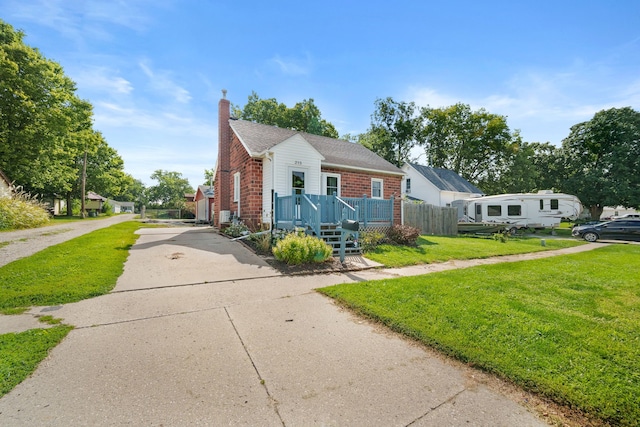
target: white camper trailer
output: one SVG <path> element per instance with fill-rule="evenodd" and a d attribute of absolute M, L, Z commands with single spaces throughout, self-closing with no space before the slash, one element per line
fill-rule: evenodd
<path fill-rule="evenodd" d="M 458 208 L 458 220 L 461 230 L 465 228 L 462 224 L 504 224 L 504 229 L 513 230 L 524 228 L 541 228 L 558 226 L 562 218 L 575 219 L 581 214 L 583 207 L 577 196 L 559 193 L 554 193 L 550 190 L 542 190 L 537 193 L 506 194 L 456 200 L 452 202 L 452 207 Z"/>

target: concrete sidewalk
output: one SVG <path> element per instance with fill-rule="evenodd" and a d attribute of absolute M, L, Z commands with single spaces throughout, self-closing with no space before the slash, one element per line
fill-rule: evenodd
<path fill-rule="evenodd" d="M 388 331 L 350 314 L 312 289 L 339 283 L 349 283 L 376 276 L 374 271 L 299 277 L 283 276 L 237 242 L 232 242 L 210 231 L 191 228 L 143 229 L 113 294 L 62 306 L 34 309 L 31 314 L 51 314 L 76 327 L 29 378 L 0 400 L 0 425 L 229 425 L 290 426 L 301 425 L 398 426 L 464 425 L 477 426 L 534 426 L 546 424 L 515 402 L 486 386 L 480 377 Z"/>

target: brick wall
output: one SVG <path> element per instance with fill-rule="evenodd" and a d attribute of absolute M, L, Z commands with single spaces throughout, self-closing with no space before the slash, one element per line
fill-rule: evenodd
<path fill-rule="evenodd" d="M 229 195 L 230 191 L 229 174 L 230 165 L 229 148 L 231 134 L 231 130 L 228 122 L 230 117 L 230 102 L 224 98 L 219 101 L 218 108 L 218 160 L 216 172 L 214 179 L 214 225 L 219 227 L 220 210 L 230 210 L 229 203 Z"/>
<path fill-rule="evenodd" d="M 395 199 L 394 206 L 394 224 L 401 224 L 401 188 L 402 176 L 379 174 L 371 172 L 355 171 L 351 171 L 333 168 L 323 168 L 321 172 L 341 174 L 340 193 L 342 197 L 361 197 L 364 195 L 371 198 L 371 178 L 383 179 L 383 199 L 389 199 L 392 195 Z"/>
<path fill-rule="evenodd" d="M 262 221 L 262 194 L 263 190 L 262 179 L 262 170 L 263 164 L 261 159 L 255 159 L 251 158 L 235 134 L 233 134 L 230 146 L 230 178 L 231 186 L 229 198 L 229 203 L 231 212 L 238 212 L 238 203 L 233 201 L 234 187 L 233 189 L 234 175 L 240 171 L 240 219 L 253 230 L 260 228 Z"/>

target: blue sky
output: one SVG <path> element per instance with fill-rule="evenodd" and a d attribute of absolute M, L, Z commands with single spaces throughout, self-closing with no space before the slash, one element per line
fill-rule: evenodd
<path fill-rule="evenodd" d="M 290 106 L 312 97 L 326 119 L 335 125 L 340 134 L 366 132 L 376 99 L 387 97 L 437 108 L 461 102 L 505 116 L 512 131 L 519 128 L 525 141 L 560 144 L 572 125 L 589 119 L 601 109 L 628 106 L 640 110 L 640 2 L 636 0 L 438 1 L 344 1 L 303 2 L 299 1 L 129 0 L 0 0 L 0 18 L 26 33 L 26 42 L 63 66 L 66 74 L 76 82 L 79 96 L 94 104 L 95 126 L 124 159 L 126 172 L 152 186 L 151 174 L 157 169 L 181 172 L 194 187 L 204 182 L 204 169 L 213 169 L 217 156 L 217 103 L 224 87 L 231 102 L 242 107 L 253 90 L 262 98 L 274 98 Z"/>

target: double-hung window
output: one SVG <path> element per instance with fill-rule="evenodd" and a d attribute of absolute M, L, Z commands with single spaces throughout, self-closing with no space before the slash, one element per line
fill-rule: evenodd
<path fill-rule="evenodd" d="M 322 173 L 322 179 L 323 193 L 321 194 L 328 195 L 333 195 L 340 196 L 340 175 L 331 173 Z"/>
<path fill-rule="evenodd" d="M 382 199 L 384 194 L 383 191 L 383 181 L 382 179 L 372 178 L 371 183 L 371 197 L 374 198 L 378 199 Z"/>

